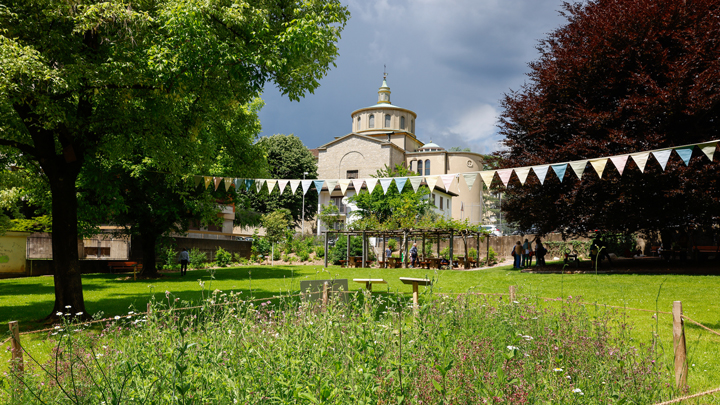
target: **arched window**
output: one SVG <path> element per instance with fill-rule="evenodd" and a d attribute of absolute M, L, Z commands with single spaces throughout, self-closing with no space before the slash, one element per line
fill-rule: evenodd
<path fill-rule="evenodd" d="M 391 124 L 391 116 L 388 114 L 386 114 L 385 117 L 385 128 L 389 128 Z"/>
<path fill-rule="evenodd" d="M 417 172 L 420 176 L 421 175 L 423 174 L 423 162 L 422 160 L 418 160 L 417 165 Z"/>
<path fill-rule="evenodd" d="M 361 117 L 358 117 L 357 120 L 357 130 L 360 131 L 361 129 Z"/>
<path fill-rule="evenodd" d="M 425 165 L 425 176 L 430 175 L 430 160 L 426 160 Z"/>
<path fill-rule="evenodd" d="M 411 120 L 411 133 L 415 134 L 413 133 L 415 133 L 414 120 Z"/>
<path fill-rule="evenodd" d="M 403 116 L 401 117 L 400 118 L 400 129 L 405 129 L 405 117 Z"/>
<path fill-rule="evenodd" d="M 374 128 L 374 116 L 372 113 L 369 117 L 369 128 Z"/>

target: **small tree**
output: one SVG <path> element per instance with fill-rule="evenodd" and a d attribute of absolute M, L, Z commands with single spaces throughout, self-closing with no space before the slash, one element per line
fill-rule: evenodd
<path fill-rule="evenodd" d="M 262 224 L 266 231 L 266 237 L 271 244 L 275 244 L 285 239 L 288 227 L 292 225 L 292 219 L 290 211 L 286 209 L 280 209 L 271 213 L 263 215 L 262 220 Z"/>
<path fill-rule="evenodd" d="M 318 217 L 324 226 L 328 229 L 335 229 L 335 225 L 341 222 L 342 220 L 340 217 L 338 207 L 333 204 L 329 204 L 327 205 L 323 205 L 319 215 L 318 213 Z"/>

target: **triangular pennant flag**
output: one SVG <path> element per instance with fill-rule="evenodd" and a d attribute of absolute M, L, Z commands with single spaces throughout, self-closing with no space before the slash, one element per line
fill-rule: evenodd
<path fill-rule="evenodd" d="M 513 170 L 514 169 L 505 169 L 501 170 L 498 170 L 497 173 L 500 179 L 505 186 L 507 186 L 509 180 L 512 174 Z"/>
<path fill-rule="evenodd" d="M 325 181 L 323 180 L 314 180 L 313 182 L 315 187 L 318 194 L 318 196 L 321 192 Z"/>
<path fill-rule="evenodd" d="M 446 175 L 441 175 L 440 177 L 442 180 L 446 191 L 449 191 L 451 185 L 456 176 L 455 174 L 448 174 Z"/>
<path fill-rule="evenodd" d="M 516 174 L 522 185 L 525 183 L 530 170 L 530 167 L 521 167 L 523 168 L 518 168 L 514 169 Z"/>
<path fill-rule="evenodd" d="M 341 192 L 343 196 L 346 194 L 346 191 L 351 182 L 351 180 L 349 179 L 341 179 L 337 182 L 339 183 Z"/>
<path fill-rule="evenodd" d="M 370 179 L 365 179 L 366 184 L 368 188 L 369 193 L 372 193 L 374 190 L 378 182 L 378 179 L 376 178 L 368 178 Z"/>
<path fill-rule="evenodd" d="M 595 170 L 599 177 L 602 178 L 603 173 L 607 163 L 607 158 L 604 158 L 600 159 L 596 159 L 590 160 L 590 163 Z"/>
<path fill-rule="evenodd" d="M 289 180 L 278 180 L 278 187 L 281 195 L 284 192 L 286 187 L 289 182 Z"/>
<path fill-rule="evenodd" d="M 578 161 L 570 162 L 570 165 L 572 169 L 578 178 L 581 179 L 584 172 L 587 166 L 588 161 L 586 160 L 581 160 L 583 161 Z"/>
<path fill-rule="evenodd" d="M 493 178 L 495 174 L 495 171 L 481 171 L 480 174 L 481 177 L 486 186 L 489 188 L 492 182 Z"/>
<path fill-rule="evenodd" d="M 567 168 L 567 163 L 565 163 L 561 164 L 551 165 L 551 166 L 555 172 L 560 182 L 562 182 Z"/>
<path fill-rule="evenodd" d="M 223 180 L 223 177 L 215 177 L 213 178 L 214 182 L 214 188 L 216 192 L 220 184 Z"/>
<path fill-rule="evenodd" d="M 303 190 L 303 194 L 306 194 L 313 182 L 312 180 L 304 180 L 301 182 Z"/>
<path fill-rule="evenodd" d="M 413 176 L 415 177 L 410 177 L 409 180 L 413 189 L 416 194 L 418 190 L 423 178 L 420 176 Z"/>
<path fill-rule="evenodd" d="M 689 162 L 693 152 L 694 146 L 679 148 L 675 149 L 675 151 L 681 158 L 687 167 L 688 164 L 689 166 Z"/>
<path fill-rule="evenodd" d="M 478 172 L 473 172 L 475 173 L 464 173 L 463 176 L 464 178 L 469 191 L 471 191 L 473 185 L 477 177 Z"/>
<path fill-rule="evenodd" d="M 663 150 L 651 152 L 660 165 L 663 170 L 663 172 L 665 168 L 669 159 L 672 149 L 663 149 Z"/>
<path fill-rule="evenodd" d="M 708 158 L 711 161 L 713 161 L 713 155 L 717 147 L 717 143 L 715 142 L 710 142 L 712 143 L 707 143 L 699 144 L 698 146 L 702 151 Z"/>
<path fill-rule="evenodd" d="M 338 182 L 339 181 L 335 179 L 333 180 L 325 180 L 326 184 L 328 188 L 328 191 L 332 194 Z"/>
<path fill-rule="evenodd" d="M 230 186 L 233 185 L 234 181 L 234 179 L 232 180 L 228 178 L 225 178 L 225 188 L 226 192 L 229 191 Z"/>
<path fill-rule="evenodd" d="M 622 155 L 620 156 L 616 156 L 610 157 L 610 159 L 618 171 L 621 176 L 623 172 L 627 162 L 629 155 Z"/>
<path fill-rule="evenodd" d="M 197 188 L 202 181 L 203 179 L 203 177 L 199 175 L 195 175 L 194 178 L 194 187 Z"/>
<path fill-rule="evenodd" d="M 549 169 L 549 165 L 546 165 L 542 166 L 533 166 L 532 169 L 535 174 L 542 185 L 543 184 L 546 177 L 547 173 Z"/>
<path fill-rule="evenodd" d="M 649 152 L 642 152 L 644 153 L 640 153 L 632 154 L 631 157 L 641 171 L 642 172 L 644 173 L 644 169 L 646 165 L 647 161 L 649 157 Z"/>
<path fill-rule="evenodd" d="M 254 179 L 245 179 L 245 183 L 246 191 L 250 191 L 255 181 Z"/>
<path fill-rule="evenodd" d="M 439 177 L 437 176 L 426 176 L 425 179 L 428 187 L 431 192 L 433 191 L 437 183 Z"/>
<path fill-rule="evenodd" d="M 210 176 L 204 176 L 204 181 L 205 189 L 207 189 L 213 181 L 213 178 Z"/>
<path fill-rule="evenodd" d="M 300 180 L 290 180 L 290 183 L 291 191 L 293 195 L 295 194 L 297 189 L 300 184 Z"/>
<path fill-rule="evenodd" d="M 391 178 L 380 178 L 379 181 L 383 190 L 383 193 L 386 194 L 389 187 L 392 182 L 393 179 Z"/>
<path fill-rule="evenodd" d="M 273 180 L 267 180 L 267 184 L 268 192 L 271 193 L 272 193 L 274 188 L 277 183 L 277 180 Z"/>
<path fill-rule="evenodd" d="M 244 179 L 240 179 L 236 178 L 234 180 L 234 185 L 237 193 L 238 192 L 241 190 L 241 188 L 244 189 L 244 185 L 245 185 Z"/>
<path fill-rule="evenodd" d="M 361 190 L 364 180 L 362 179 L 353 179 L 352 181 L 353 187 L 355 191 L 355 194 L 359 194 Z"/>
<path fill-rule="evenodd" d="M 397 177 L 399 178 L 395 178 L 395 183 L 398 190 L 401 194 L 408 179 L 407 177 Z"/>
<path fill-rule="evenodd" d="M 255 182 L 256 189 L 257 193 L 260 193 L 264 185 L 266 180 L 264 179 L 256 179 Z"/>

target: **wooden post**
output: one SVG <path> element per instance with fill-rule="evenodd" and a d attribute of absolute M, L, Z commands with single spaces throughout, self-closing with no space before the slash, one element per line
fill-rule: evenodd
<path fill-rule="evenodd" d="M 437 250 L 437 257 L 439 260 L 440 256 L 440 234 L 438 231 L 437 236 L 437 246 L 436 244 Z"/>
<path fill-rule="evenodd" d="M 350 253 L 351 237 L 349 233 L 347 235 L 347 245 L 346 260 L 346 264 L 347 268 L 350 268 Z"/>
<path fill-rule="evenodd" d="M 426 236 L 424 231 L 422 234 L 422 260 L 423 262 L 427 261 L 426 256 L 425 248 L 426 240 Z"/>
<path fill-rule="evenodd" d="M 366 283 L 366 289 L 371 292 L 372 290 L 372 282 L 368 281 Z"/>
<path fill-rule="evenodd" d="M 366 256 L 368 248 L 368 244 L 366 240 L 366 232 L 367 231 L 363 230 L 362 237 L 363 241 L 362 260 L 362 268 L 366 268 Z"/>
<path fill-rule="evenodd" d="M 419 307 L 419 296 L 418 289 L 419 291 L 419 286 L 417 282 L 413 282 L 413 305 L 414 311 L 417 311 Z"/>
<path fill-rule="evenodd" d="M 388 258 L 387 258 L 385 253 L 386 249 L 386 235 L 384 234 L 382 235 L 383 241 L 383 248 L 382 255 L 384 266 L 385 268 L 389 267 L 387 262 Z"/>
<path fill-rule="evenodd" d="M 150 315 L 152 311 L 152 306 L 150 302 L 148 302 L 146 307 L 147 309 L 147 315 Z"/>
<path fill-rule="evenodd" d="M 449 254 L 450 256 L 449 260 L 450 262 L 450 267 L 451 271 L 454 267 L 453 265 L 454 263 L 454 230 L 451 229 L 450 234 Z"/>
<path fill-rule="evenodd" d="M 687 374 L 688 370 L 686 354 L 686 345 L 684 331 L 684 323 L 682 317 L 682 305 L 681 301 L 674 301 L 672 310 L 673 318 L 674 359 L 675 376 L 676 386 L 679 389 L 684 389 L 686 385 Z"/>
<path fill-rule="evenodd" d="M 488 235 L 486 236 L 487 240 L 487 258 L 486 256 L 487 263 L 487 267 L 491 266 L 490 265 L 490 261 L 489 250 L 490 250 L 489 243 L 490 235 Z M 478 244 L 479 246 L 479 243 Z"/>
<path fill-rule="evenodd" d="M 512 304 L 512 302 L 516 301 L 516 286 L 512 285 L 510 286 L 509 287 L 509 300 Z"/>
<path fill-rule="evenodd" d="M 408 267 L 408 261 L 409 243 L 409 239 L 407 229 L 402 232 L 404 233 L 405 251 L 403 263 L 403 268 L 407 269 Z"/>
<path fill-rule="evenodd" d="M 136 263 L 133 267 L 133 276 L 135 282 L 137 279 L 137 265 Z"/>
<path fill-rule="evenodd" d="M 12 340 L 11 352 L 12 354 L 12 367 L 16 373 L 20 373 L 24 370 L 23 362 L 23 358 L 22 347 L 20 341 L 19 326 L 18 321 L 10 321 L 9 324 L 9 328 L 11 332 L 12 336 L 11 340 Z"/>
<path fill-rule="evenodd" d="M 476 261 L 478 269 L 480 266 L 480 255 L 479 251 L 480 247 L 480 233 L 476 233 L 476 238 L 477 250 L 476 248 L 477 254 Z"/>
<path fill-rule="evenodd" d="M 325 250 L 324 257 L 324 267 L 327 268 L 328 266 L 328 231 L 325 231 L 324 234 L 325 234 L 324 249 Z"/>
<path fill-rule="evenodd" d="M 329 285 L 327 281 L 323 283 L 322 300 L 322 305 L 323 309 L 326 309 L 327 308 L 328 300 L 328 293 Z"/>

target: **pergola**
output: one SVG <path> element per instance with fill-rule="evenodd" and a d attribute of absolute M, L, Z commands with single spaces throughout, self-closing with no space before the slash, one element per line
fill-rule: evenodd
<path fill-rule="evenodd" d="M 449 248 L 449 261 L 453 258 L 454 241 L 456 237 L 475 238 L 477 247 L 478 257 L 479 260 L 480 242 L 480 238 L 484 236 L 487 237 L 487 256 L 489 261 L 489 235 L 483 232 L 471 231 L 459 231 L 451 229 L 400 229 L 396 230 L 350 230 L 346 231 L 338 230 L 329 230 L 324 232 L 325 236 L 325 254 L 324 267 L 327 268 L 328 264 L 328 246 L 329 238 L 332 234 L 336 234 L 340 236 L 345 235 L 347 239 L 347 251 L 346 256 L 348 264 L 350 261 L 350 236 L 362 236 L 362 268 L 366 267 L 368 252 L 368 238 L 373 237 L 379 237 L 383 239 L 382 261 L 386 261 L 385 253 L 386 247 L 386 241 L 388 237 L 404 238 L 407 242 L 405 245 L 403 268 L 407 268 L 409 261 L 409 240 L 422 240 L 422 249 L 417 253 L 425 262 L 425 243 L 427 239 L 435 239 L 437 248 L 437 256 L 440 257 L 440 240 L 450 239 Z M 464 264 L 467 269 L 468 264 L 467 256 Z"/>

